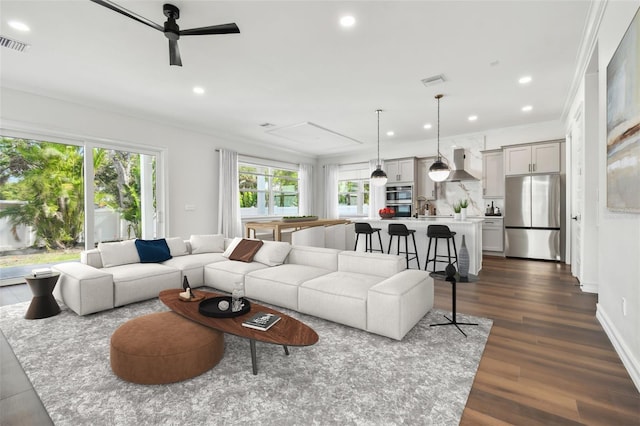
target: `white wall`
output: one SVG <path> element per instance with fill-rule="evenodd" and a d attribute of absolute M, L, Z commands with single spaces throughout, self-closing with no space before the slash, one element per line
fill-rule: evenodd
<path fill-rule="evenodd" d="M 70 139 L 76 140 L 91 139 L 156 147 L 166 150 L 167 184 L 167 203 L 166 219 L 167 235 L 188 238 L 191 234 L 212 233 L 217 232 L 218 158 L 215 148 L 229 148 L 243 154 L 277 159 L 294 163 L 306 162 L 315 163 L 315 159 L 287 152 L 279 152 L 272 149 L 214 135 L 202 133 L 143 118 L 137 118 L 64 101 L 40 96 L 2 87 L 1 91 L 2 105 L 0 128 L 28 131 L 45 135 L 58 135 L 57 140 Z M 185 204 L 197 207 L 192 211 L 185 211 Z"/>
<path fill-rule="evenodd" d="M 612 342 L 636 385 L 640 390 L 640 214 L 610 212 L 606 205 L 607 180 L 606 171 L 606 67 L 639 7 L 638 1 L 628 2 L 609 1 L 601 22 L 597 38 L 599 109 L 598 107 L 597 145 L 585 144 L 585 159 L 598 158 L 595 162 L 585 161 L 585 181 L 597 183 L 599 196 L 597 202 L 596 222 L 592 232 L 597 232 L 597 251 L 593 254 L 586 253 L 591 258 L 585 258 L 583 262 L 597 262 L 598 294 L 597 316 Z M 584 93 L 578 93 L 573 101 L 572 110 L 576 110 L 583 101 L 588 101 Z M 627 314 L 622 313 L 623 298 L 626 300 Z M 586 86 L 592 85 L 591 78 L 585 75 Z M 594 132 L 593 127 L 586 125 L 585 132 Z M 586 138 L 587 142 L 594 134 L 588 134 Z"/>

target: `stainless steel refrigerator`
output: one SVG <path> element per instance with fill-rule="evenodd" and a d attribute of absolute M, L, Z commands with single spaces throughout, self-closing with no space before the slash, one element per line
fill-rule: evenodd
<path fill-rule="evenodd" d="M 564 210 L 563 206 L 564 198 L 563 180 L 561 174 L 510 176 L 505 177 L 505 256 L 560 261 L 564 260 L 564 249 L 563 221 L 561 215 Z"/>

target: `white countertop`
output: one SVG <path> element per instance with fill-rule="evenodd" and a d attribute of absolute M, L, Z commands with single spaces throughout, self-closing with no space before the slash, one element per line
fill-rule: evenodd
<path fill-rule="evenodd" d="M 483 222 L 486 218 L 482 217 L 468 217 L 464 220 L 456 220 L 451 216 L 426 216 L 424 217 L 415 218 L 397 217 L 388 219 L 376 218 L 351 218 L 351 222 L 355 222 L 362 221 L 360 222 L 377 221 L 390 222 L 394 221 L 404 223 L 436 222 L 439 223 L 468 224 L 474 224 Z"/>

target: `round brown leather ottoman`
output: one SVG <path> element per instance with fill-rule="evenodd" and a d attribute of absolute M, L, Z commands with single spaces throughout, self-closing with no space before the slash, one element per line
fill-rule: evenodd
<path fill-rule="evenodd" d="M 162 384 L 180 381 L 200 375 L 215 366 L 224 354 L 224 334 L 189 320 L 173 312 L 161 312 L 147 315 L 130 320 L 119 327 L 111 336 L 110 359 L 113 372 L 122 379 L 139 384 Z"/>

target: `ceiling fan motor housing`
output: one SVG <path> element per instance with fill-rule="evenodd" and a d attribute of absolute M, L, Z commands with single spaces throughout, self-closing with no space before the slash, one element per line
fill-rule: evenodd
<path fill-rule="evenodd" d="M 179 31 L 179 27 L 177 23 L 176 24 L 176 19 L 179 19 L 179 10 L 176 6 L 169 4 L 163 4 L 163 13 L 168 19 L 164 24 L 164 35 L 170 40 L 177 40 L 180 38 Z"/>

